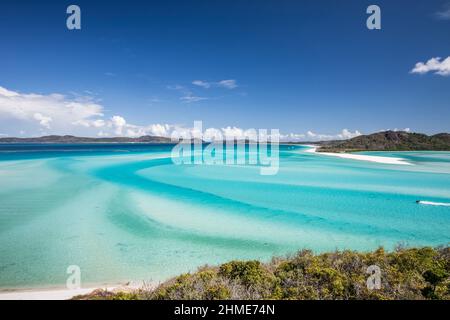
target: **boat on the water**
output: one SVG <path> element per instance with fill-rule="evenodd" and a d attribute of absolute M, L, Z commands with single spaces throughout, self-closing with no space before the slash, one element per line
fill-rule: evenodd
<path fill-rule="evenodd" d="M 424 205 L 441 206 L 446 206 L 450 207 L 450 203 L 435 202 L 429 201 L 417 200 L 416 203 L 419 204 Z"/>

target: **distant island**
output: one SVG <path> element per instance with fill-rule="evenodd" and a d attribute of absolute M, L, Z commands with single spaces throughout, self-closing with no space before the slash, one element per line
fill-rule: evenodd
<path fill-rule="evenodd" d="M 369 151 L 450 151 L 450 133 L 442 133 L 430 136 L 424 134 L 399 131 L 385 131 L 367 135 L 363 135 L 346 140 L 326 141 L 315 143 L 320 146 L 317 151 L 320 152 L 346 152 Z"/>
<path fill-rule="evenodd" d="M 319 146 L 318 152 L 346 152 L 371 151 L 450 151 L 450 133 L 442 133 L 430 136 L 419 133 L 413 133 L 402 131 L 385 131 L 367 135 L 363 135 L 346 140 L 341 140 L 310 142 L 283 142 L 283 144 L 295 144 L 299 145 L 306 144 L 313 144 Z M 0 144 L 41 143 L 61 143 L 65 144 L 78 143 L 137 143 L 160 144 L 166 144 L 175 143 L 171 138 L 158 136 L 127 137 L 78 137 L 70 135 L 50 135 L 48 136 L 23 138 L 13 137 L 4 137 L 0 138 Z M 249 143 L 249 140 L 235 140 L 235 143 L 242 142 Z"/>
<path fill-rule="evenodd" d="M 43 143 L 63 143 L 67 144 L 74 143 L 156 143 L 173 143 L 171 138 L 156 136 L 143 136 L 134 138 L 128 137 L 103 137 L 99 138 L 85 137 L 78 137 L 70 135 L 50 135 L 48 136 L 36 137 L 24 138 L 10 137 L 6 137 L 0 138 L 0 143 Z"/>

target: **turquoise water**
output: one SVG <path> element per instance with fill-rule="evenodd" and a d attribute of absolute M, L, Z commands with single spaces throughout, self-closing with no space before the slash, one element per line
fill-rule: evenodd
<path fill-rule="evenodd" d="M 121 282 L 131 280 L 161 281 L 182 272 L 193 271 L 203 264 L 215 264 L 234 259 L 268 259 L 272 256 L 290 253 L 303 248 L 310 248 L 317 252 L 339 249 L 369 250 L 381 246 L 392 248 L 401 243 L 412 246 L 449 244 L 450 239 L 450 207 L 415 204 L 417 200 L 450 203 L 450 152 L 369 153 L 404 158 L 414 165 L 408 166 L 382 164 L 338 158 L 304 152 L 306 147 L 280 146 L 280 170 L 275 176 L 262 176 L 258 167 L 238 165 L 174 165 L 169 157 L 172 145 L 0 145 L 0 288 L 64 286 L 67 278 L 66 270 L 69 265 L 80 265 L 83 285 Z"/>

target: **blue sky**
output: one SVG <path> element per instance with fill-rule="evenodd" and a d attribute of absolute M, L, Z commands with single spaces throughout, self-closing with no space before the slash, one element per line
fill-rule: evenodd
<path fill-rule="evenodd" d="M 192 128 L 194 120 L 202 120 L 205 128 L 277 128 L 284 134 L 295 133 L 299 139 L 310 140 L 335 137 L 345 129 L 344 136 L 396 128 L 428 133 L 450 131 L 450 70 L 450 28 L 450 1 L 442 1 L 206 1 L 24 1 L 3 0 L 0 6 L 0 34 L 2 43 L 0 53 L 0 135 L 27 136 L 47 134 L 114 135 L 165 134 L 178 127 Z M 69 31 L 66 27 L 66 7 L 71 4 L 79 4 L 82 14 L 82 30 Z M 381 7 L 382 30 L 366 29 L 366 9 L 371 3 Z M 415 73 L 410 72 L 422 61 Z"/>

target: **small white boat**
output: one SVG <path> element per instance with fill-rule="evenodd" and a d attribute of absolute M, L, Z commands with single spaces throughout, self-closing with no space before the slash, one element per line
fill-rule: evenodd
<path fill-rule="evenodd" d="M 427 201 L 417 200 L 416 203 L 419 204 L 424 205 L 441 206 L 446 206 L 450 207 L 450 203 L 446 203 L 436 202 Z"/>

